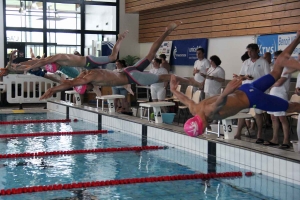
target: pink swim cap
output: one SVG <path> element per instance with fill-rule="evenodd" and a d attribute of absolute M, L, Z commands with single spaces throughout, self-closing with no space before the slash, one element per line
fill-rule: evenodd
<path fill-rule="evenodd" d="M 82 94 L 84 94 L 87 88 L 87 87 L 86 83 L 85 85 L 75 86 L 74 89 L 77 93 Z"/>
<path fill-rule="evenodd" d="M 195 137 L 203 134 L 202 129 L 203 131 L 203 122 L 201 118 L 197 115 L 194 117 L 189 119 L 189 121 L 188 119 L 184 125 L 184 130 L 188 136 Z"/>
<path fill-rule="evenodd" d="M 45 68 L 48 72 L 53 73 L 57 71 L 57 64 L 55 63 L 50 63 L 52 64 L 47 64 L 45 67 Z"/>

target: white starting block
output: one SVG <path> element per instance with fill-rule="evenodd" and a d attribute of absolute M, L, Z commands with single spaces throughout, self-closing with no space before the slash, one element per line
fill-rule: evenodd
<path fill-rule="evenodd" d="M 153 107 L 154 114 L 155 118 L 155 123 L 162 123 L 161 108 L 162 107 L 169 106 L 173 106 L 176 104 L 173 102 L 148 102 L 146 103 L 140 103 L 139 106 L 141 107 L 145 107 L 149 108 Z M 150 121 L 149 111 L 148 114 L 148 121 Z M 141 117 L 142 115 L 142 108 L 141 110 Z"/>
<path fill-rule="evenodd" d="M 75 97 L 76 105 L 81 105 L 81 101 L 80 94 L 75 91 L 76 90 L 72 90 L 70 91 L 65 91 L 65 101 L 71 102 L 72 95 L 76 96 Z"/>
<path fill-rule="evenodd" d="M 98 96 L 96 97 L 97 101 L 97 109 L 98 107 L 98 100 L 101 99 L 102 101 L 102 112 L 104 109 L 104 101 L 107 100 L 108 104 L 109 112 L 115 112 L 115 108 L 114 101 L 116 99 L 121 99 L 126 97 L 123 95 L 103 95 L 105 96 L 98 97 Z"/>
<path fill-rule="evenodd" d="M 233 130 L 232 119 L 247 118 L 252 118 L 252 115 L 247 113 L 236 113 L 238 114 L 234 115 L 222 120 L 222 122 L 224 133 L 224 139 L 234 139 L 235 132 L 233 132 Z M 212 131 L 208 131 L 206 127 L 206 133 L 213 133 L 218 135 L 219 138 L 220 136 L 220 121 L 218 121 L 218 131 L 216 132 Z"/>

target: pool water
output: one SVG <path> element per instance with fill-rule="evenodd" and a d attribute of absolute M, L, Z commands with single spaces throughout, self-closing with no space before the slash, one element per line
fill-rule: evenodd
<path fill-rule="evenodd" d="M 49 156 L 41 158 L 0 159 L 0 190 L 4 189 L 40 185 L 61 184 L 77 182 L 84 182 L 144 177 L 201 173 L 207 173 L 210 168 L 206 158 L 174 148 L 170 148 L 162 150 L 135 152 L 127 152 L 84 154 L 57 156 Z M 265 196 L 248 188 L 239 188 L 225 182 L 225 180 L 213 179 L 208 181 L 198 180 L 178 181 L 136 184 L 113 186 L 90 188 L 78 190 L 67 190 L 14 195 L 8 196 L 0 196 L 0 199 L 32 200 L 57 199 L 132 199 L 273 199 L 273 195 Z M 98 135 L 87 135 L 40 137 L 34 137 L 11 139 L 1 139 L 0 144 L 0 154 L 11 153 L 67 150 L 133 146 L 141 146 L 141 138 L 121 132 L 115 132 L 110 134 Z M 0 125 L 0 134 L 63 131 L 98 130 L 97 125 L 81 121 L 78 122 L 10 125 Z M 4 121 L 24 119 L 64 119 L 64 116 L 52 113 L 32 114 L 0 115 L 0 120 Z M 287 189 L 287 199 L 294 199 L 295 192 L 288 194 L 288 187 L 300 190 L 299 186 L 281 182 Z M 184 161 L 179 163 L 170 158 L 174 155 Z M 147 145 L 160 145 L 150 141 Z M 261 180 L 268 178 L 260 175 Z"/>

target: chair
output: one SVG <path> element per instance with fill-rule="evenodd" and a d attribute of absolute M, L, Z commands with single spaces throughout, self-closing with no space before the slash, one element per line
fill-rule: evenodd
<path fill-rule="evenodd" d="M 294 112 L 292 113 L 286 113 L 286 115 L 289 125 L 290 132 L 293 134 L 294 133 L 292 127 L 292 119 L 298 119 L 298 114 L 300 113 Z M 291 97 L 289 102 L 293 102 L 300 103 L 300 96 L 296 95 L 298 94 L 293 94 Z"/>
<path fill-rule="evenodd" d="M 172 97 L 166 98 L 165 97 L 165 101 L 169 101 L 172 100 L 177 99 L 176 95 L 175 97 L 173 93 Z M 178 85 L 176 89 L 176 91 L 179 91 L 179 93 L 181 89 L 181 85 Z"/>
<path fill-rule="evenodd" d="M 181 114 L 181 110 L 182 110 L 184 119 L 184 123 L 185 122 L 187 118 L 189 113 L 188 106 L 184 106 L 186 105 L 182 106 L 178 106 L 178 125 L 179 123 Z M 201 94 L 201 92 L 202 91 L 198 90 L 193 94 L 192 99 L 196 104 L 199 103 Z"/>
<path fill-rule="evenodd" d="M 185 95 L 190 99 L 191 99 L 193 94 L 193 86 L 189 86 L 186 88 Z M 177 99 L 175 99 L 173 100 L 179 102 L 179 100 Z"/>

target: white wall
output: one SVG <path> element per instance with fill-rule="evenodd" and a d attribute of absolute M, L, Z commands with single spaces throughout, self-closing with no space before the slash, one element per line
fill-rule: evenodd
<path fill-rule="evenodd" d="M 221 66 L 224 68 L 226 76 L 225 79 L 232 79 L 232 73 L 239 73 L 242 64 L 241 57 L 246 50 L 246 46 L 250 43 L 254 43 L 256 41 L 254 36 L 241 36 L 239 37 L 233 37 L 215 38 L 209 39 L 208 46 L 208 51 L 207 58 L 213 55 L 219 56 L 222 61 Z M 192 75 L 193 66 L 172 66 L 174 74 L 185 77 L 191 77 Z M 140 43 L 140 57 L 144 57 L 148 52 L 152 44 L 153 43 Z"/>
<path fill-rule="evenodd" d="M 224 69 L 226 74 L 225 79 L 232 79 L 232 74 L 234 73 L 238 74 L 240 71 L 242 63 L 241 58 L 241 56 L 245 53 L 247 45 L 256 41 L 254 36 L 241 36 L 237 37 L 233 37 L 215 38 L 209 39 L 208 54 L 208 58 L 213 55 L 215 55 L 219 56 L 222 61 L 221 65 Z"/>
<path fill-rule="evenodd" d="M 125 40 L 123 42 L 120 49 L 120 58 L 121 58 L 128 55 L 139 56 L 140 54 L 140 45 L 138 41 L 139 25 L 139 14 L 126 14 L 125 11 L 125 0 L 121 0 L 120 3 L 120 32 L 122 32 L 126 30 L 129 30 L 129 34 L 127 35 Z"/>
<path fill-rule="evenodd" d="M 4 63 L 4 27 L 3 12 L 3 2 L 4 1 L 0 0 L 0 68 L 3 67 Z"/>

